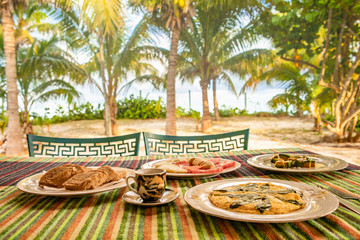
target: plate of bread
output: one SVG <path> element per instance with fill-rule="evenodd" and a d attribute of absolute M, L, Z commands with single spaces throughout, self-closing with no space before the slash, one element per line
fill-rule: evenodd
<path fill-rule="evenodd" d="M 96 167 L 88 167 L 72 164 L 65 164 L 51 169 L 47 171 L 30 176 L 18 182 L 17 187 L 20 190 L 29 193 L 40 195 L 65 197 L 90 195 L 113 190 L 120 188 L 126 187 L 125 179 L 127 176 L 134 175 L 134 170 L 122 168 L 106 166 Z"/>
<path fill-rule="evenodd" d="M 241 165 L 239 162 L 231 160 L 219 158 L 212 158 L 190 157 L 180 157 L 178 158 L 163 159 L 145 163 L 147 164 L 142 165 L 142 168 L 158 168 L 166 170 L 167 177 L 173 178 L 204 177 L 215 176 L 221 174 L 230 172 L 238 169 Z"/>

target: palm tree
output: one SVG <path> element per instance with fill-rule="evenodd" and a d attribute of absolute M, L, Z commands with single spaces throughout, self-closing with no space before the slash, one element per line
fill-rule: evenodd
<path fill-rule="evenodd" d="M 29 120 L 29 115 L 32 105 L 36 102 L 44 102 L 52 98 L 55 99 L 59 97 L 63 97 L 72 100 L 80 96 L 74 87 L 68 82 L 61 78 L 67 75 L 74 75 L 81 70 L 75 66 L 74 61 L 70 61 L 72 57 L 57 46 L 59 39 L 54 36 L 49 41 L 43 40 L 44 41 L 35 40 L 29 48 L 19 49 L 17 54 L 18 62 L 18 73 L 19 93 L 24 105 L 24 133 L 32 133 L 32 127 Z M 77 80 L 73 78 L 70 80 L 74 81 Z"/>
<path fill-rule="evenodd" d="M 259 49 L 254 49 L 242 51 L 249 43 L 252 43 L 257 39 L 253 32 L 252 23 L 240 28 L 241 20 L 238 14 L 230 8 L 228 10 L 224 9 L 220 12 L 216 7 L 197 8 L 197 16 L 193 23 L 193 31 L 183 31 L 181 41 L 181 46 L 183 50 L 181 56 L 181 69 L 180 74 L 182 79 L 192 79 L 195 77 L 200 77 L 200 82 L 202 90 L 203 105 L 202 132 L 210 132 L 212 127 L 212 122 L 208 105 L 207 90 L 211 80 L 216 81 L 222 81 L 226 82 L 231 90 L 236 93 L 234 85 L 229 74 L 231 73 L 241 77 L 254 73 L 259 66 L 265 62 L 265 56 L 269 54 L 269 50 Z M 216 84 L 213 84 L 213 90 L 216 90 Z M 216 100 L 216 92 L 215 93 L 215 102 Z"/>
<path fill-rule="evenodd" d="M 52 11 L 51 7 L 44 4 L 38 4 L 38 2 L 34 0 L 27 2 L 24 1 L 16 6 L 15 17 L 16 17 L 15 28 L 15 35 L 16 45 L 17 49 L 20 45 L 30 44 L 34 41 L 33 34 L 35 32 L 42 34 L 54 33 L 58 26 L 52 23 L 46 22 L 49 18 L 48 19 L 48 14 Z"/>
<path fill-rule="evenodd" d="M 60 23 L 64 25 L 66 32 L 64 40 L 68 42 L 71 49 L 81 54 L 86 55 L 92 60 L 89 63 L 82 66 L 84 76 L 99 89 L 104 97 L 105 103 L 104 120 L 105 118 L 105 133 L 108 137 L 112 135 L 111 122 L 111 109 L 114 104 L 112 93 L 115 87 L 114 82 L 119 79 L 110 74 L 115 74 L 117 61 L 113 58 L 119 44 L 119 31 L 123 28 L 124 18 L 123 19 L 122 2 L 119 0 L 110 0 L 106 1 L 96 0 L 85 0 L 81 2 L 73 2 L 71 9 L 66 9 L 58 16 Z M 102 79 L 100 85 L 94 78 L 94 72 Z"/>
<path fill-rule="evenodd" d="M 311 70 L 298 67 L 293 63 L 283 62 L 275 64 L 268 69 L 258 77 L 253 77 L 248 80 L 243 88 L 256 88 L 257 84 L 264 81 L 268 84 L 275 82 L 286 88 L 286 92 L 282 96 L 288 99 L 289 102 L 294 106 L 297 111 L 297 116 L 302 118 L 304 110 L 310 110 L 308 106 L 310 105 L 311 99 L 311 92 L 310 85 L 314 77 L 313 73 Z"/>
<path fill-rule="evenodd" d="M 273 97 L 268 103 L 269 107 L 274 110 L 284 107 L 285 108 L 285 112 L 289 115 L 289 109 L 291 106 L 296 104 L 296 98 L 293 94 L 286 90 L 284 93 L 278 94 Z"/>
<path fill-rule="evenodd" d="M 85 78 L 99 90 L 105 100 L 105 134 L 109 136 L 117 134 L 117 124 L 116 120 L 117 112 L 117 105 L 116 100 L 122 88 L 122 84 L 131 74 L 135 75 L 135 79 L 129 82 L 152 80 L 156 79 L 157 72 L 155 68 L 150 64 L 141 60 L 145 58 L 148 59 L 154 57 L 156 49 L 146 46 L 140 46 L 140 43 L 144 41 L 148 27 L 147 18 L 143 18 L 130 35 L 126 34 L 127 30 L 124 27 L 114 30 L 111 35 L 106 35 L 103 37 L 99 37 L 98 30 L 83 24 L 92 22 L 87 16 L 83 16 L 82 19 L 78 19 L 76 12 L 68 11 L 61 16 L 62 23 L 66 26 L 67 32 L 67 39 L 70 39 L 70 45 L 75 52 L 85 53 L 88 57 L 88 61 L 81 65 Z M 101 78 L 101 83 L 96 80 Z"/>
<path fill-rule="evenodd" d="M 16 56 L 16 48 L 15 33 L 13 17 L 13 11 L 14 5 L 17 1 L 7 0 L 2 0 L 1 3 L 2 18 L 3 34 L 3 38 L 5 61 L 5 70 L 7 82 L 7 108 L 9 119 L 8 124 L 7 135 L 8 133 L 7 142 L 6 155 L 15 155 L 24 152 L 24 147 L 22 143 L 23 136 L 20 125 L 20 121 L 18 99 L 17 79 Z"/>
<path fill-rule="evenodd" d="M 189 24 L 191 25 L 191 19 L 195 14 L 195 0 L 131 0 L 130 3 L 136 8 L 142 7 L 152 13 L 154 19 L 159 19 L 165 24 L 165 28 L 171 30 L 171 43 L 168 61 L 167 91 L 166 130 L 166 135 L 176 135 L 176 112 L 175 89 L 176 70 L 178 53 L 178 45 L 181 30 Z"/>
<path fill-rule="evenodd" d="M 16 71 L 16 48 L 19 42 L 23 41 L 32 40 L 25 28 L 17 28 L 17 32 L 15 29 L 13 17 L 16 11 L 20 8 L 26 12 L 27 7 L 31 6 L 34 8 L 39 8 L 39 2 L 30 0 L 1 0 L 0 4 L 1 4 L 3 41 L 5 60 L 5 67 L 7 86 L 7 109 L 9 118 L 6 154 L 9 155 L 15 155 L 24 152 L 24 148 L 22 144 L 17 144 L 22 141 L 23 134 L 21 130 L 20 121 L 18 99 L 17 78 Z M 48 2 L 57 4 L 60 3 L 68 6 L 71 0 L 49 0 Z M 18 17 L 18 26 L 22 24 L 23 15 Z M 16 37 L 18 37 L 18 41 L 17 41 Z M 24 31 L 19 31 L 20 29 Z M 39 16 L 34 17 L 38 18 Z M 26 13 L 32 12 L 30 11 Z"/>

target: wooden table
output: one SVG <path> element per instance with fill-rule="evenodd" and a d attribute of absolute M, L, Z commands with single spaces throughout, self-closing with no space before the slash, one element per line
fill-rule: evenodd
<path fill-rule="evenodd" d="M 169 187 L 179 192 L 180 197 L 168 204 L 156 207 L 142 207 L 125 203 L 121 197 L 128 189 L 124 188 L 96 195 L 76 198 L 61 198 L 28 194 L 17 190 L 16 184 L 19 180 L 32 175 L 66 163 L 79 164 L 85 166 L 97 166 L 106 165 L 136 169 L 146 162 L 162 158 L 158 156 L 126 157 L 121 158 L 109 157 L 78 157 L 68 158 L 62 157 L 52 158 L 8 157 L 0 158 L 0 239 L 143 239 L 263 239 L 360 239 L 360 216 L 341 205 L 336 211 L 326 217 L 302 222 L 277 224 L 251 223 L 226 220 L 201 213 L 187 205 L 184 199 L 185 192 L 193 186 L 210 181 L 225 179 L 249 177 L 264 177 L 303 182 L 311 185 L 319 182 L 352 192 L 356 196 L 360 197 L 360 166 L 352 165 L 341 171 L 310 174 L 280 174 L 254 168 L 247 164 L 246 160 L 255 155 L 278 152 L 301 153 L 308 153 L 300 149 L 269 149 L 265 150 L 256 150 L 201 154 L 197 156 L 212 157 L 219 157 L 235 160 L 242 164 L 241 168 L 236 171 L 218 176 L 214 178 L 198 179 L 168 180 Z M 354 204 L 360 206 L 360 201 L 350 200 Z"/>

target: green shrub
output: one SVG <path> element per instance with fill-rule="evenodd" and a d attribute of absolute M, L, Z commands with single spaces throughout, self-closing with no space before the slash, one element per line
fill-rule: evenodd
<path fill-rule="evenodd" d="M 46 124 L 48 125 L 52 123 L 58 123 L 70 121 L 82 120 L 86 120 L 103 119 L 103 107 L 99 103 L 96 109 L 91 103 L 87 102 L 78 106 L 77 104 L 73 104 L 67 111 L 61 106 L 60 106 L 55 110 L 55 114 L 51 117 L 49 117 L 50 113 L 49 108 L 45 108 L 45 116 L 42 117 L 35 113 L 31 113 L 32 125 L 41 125 Z"/>
<path fill-rule="evenodd" d="M 2 113 L 1 111 L 0 118 L 0 130 L 2 135 L 4 135 L 4 132 L 8 122 L 8 116 L 6 112 L 4 110 Z"/>
<path fill-rule="evenodd" d="M 133 94 L 129 97 L 117 102 L 118 109 L 117 114 L 117 118 L 128 119 L 145 119 L 166 118 L 166 109 L 163 105 L 161 97 L 157 100 L 152 100 L 145 98 L 139 97 L 135 98 Z"/>
<path fill-rule="evenodd" d="M 334 120 L 334 116 L 330 114 L 327 114 L 326 116 L 322 118 L 323 121 L 326 122 L 324 121 L 333 122 Z"/>
<path fill-rule="evenodd" d="M 103 119 L 103 109 L 104 107 L 100 104 L 99 103 L 96 109 L 91 103 L 88 102 L 79 106 L 78 107 L 75 103 L 73 106 L 69 111 L 68 116 L 69 120 L 88 120 Z"/>
<path fill-rule="evenodd" d="M 247 115 L 247 114 L 246 110 L 242 110 L 236 107 L 234 108 L 228 108 L 224 105 L 223 104 L 221 108 L 219 108 L 219 116 L 222 117 L 229 117 L 238 116 Z"/>
<path fill-rule="evenodd" d="M 186 111 L 185 108 L 183 108 L 179 106 L 179 107 L 176 108 L 176 117 L 179 118 L 185 117 L 189 117 L 189 115 Z"/>

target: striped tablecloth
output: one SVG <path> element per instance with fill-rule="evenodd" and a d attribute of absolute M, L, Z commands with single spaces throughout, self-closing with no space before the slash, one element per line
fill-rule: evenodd
<path fill-rule="evenodd" d="M 80 164 L 86 166 L 97 166 L 106 165 L 136 169 L 145 163 L 161 157 L 133 157 L 115 158 L 111 157 L 71 158 L 31 158 L 27 157 L 19 158 L 0 158 L 0 239 L 172 239 L 323 239 L 360 239 L 360 216 L 354 213 L 341 205 L 334 213 L 318 219 L 294 223 L 269 224 L 259 223 L 250 223 L 226 220 L 201 213 L 188 206 L 184 200 L 185 192 L 193 186 L 210 181 L 243 177 L 265 177 L 302 182 L 310 184 L 321 183 L 351 192 L 356 196 L 360 197 L 360 167 L 350 164 L 347 169 L 334 172 L 310 174 L 277 174 L 251 167 L 245 162 L 249 158 L 259 154 L 280 152 L 301 153 L 308 153 L 300 149 L 271 149 L 261 150 L 200 154 L 197 156 L 218 157 L 236 160 L 243 165 L 239 170 L 212 178 L 202 179 L 168 180 L 168 186 L 179 192 L 180 197 L 171 203 L 156 207 L 142 207 L 125 203 L 121 197 L 128 190 L 124 188 L 97 195 L 77 198 L 60 198 L 32 195 L 17 190 L 16 183 L 23 178 L 66 163 Z M 353 204 L 360 206 L 360 202 L 351 199 Z"/>

